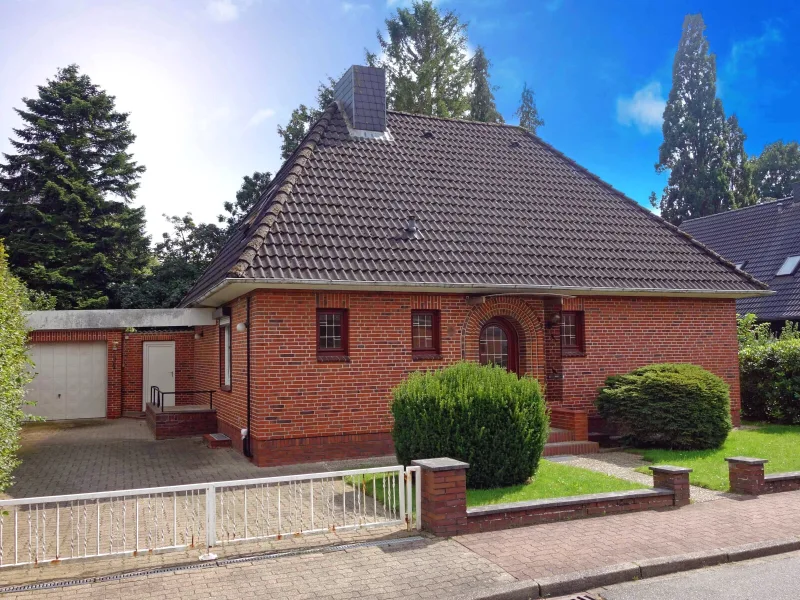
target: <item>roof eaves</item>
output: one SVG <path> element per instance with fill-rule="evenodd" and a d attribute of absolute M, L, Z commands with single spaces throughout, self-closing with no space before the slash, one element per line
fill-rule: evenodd
<path fill-rule="evenodd" d="M 628 202 L 638 210 L 657 223 L 696 246 L 700 250 L 725 267 L 731 270 L 741 278 L 763 289 L 769 289 L 769 286 L 745 272 L 741 271 L 723 257 L 664 219 L 647 209 L 631 198 L 554 147 L 532 132 L 523 130 L 530 136 L 566 161 L 574 168 L 606 188 L 619 197 Z"/>
<path fill-rule="evenodd" d="M 294 186 L 302 175 L 318 144 L 324 134 L 331 119 L 337 109 L 337 105 L 333 102 L 324 112 L 311 129 L 290 160 L 294 160 L 279 189 L 275 192 L 270 205 L 260 223 L 251 236 L 238 260 L 228 272 L 227 277 L 244 277 L 246 270 L 252 266 L 252 262 L 274 224 L 280 215 L 286 202 L 290 197 Z"/>

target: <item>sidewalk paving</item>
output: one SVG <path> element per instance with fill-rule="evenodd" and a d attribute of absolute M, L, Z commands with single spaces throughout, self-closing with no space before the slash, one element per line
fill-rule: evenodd
<path fill-rule="evenodd" d="M 495 586 L 646 559 L 790 538 L 800 538 L 800 490 L 752 498 L 726 498 L 675 509 L 626 514 L 459 536 L 448 540 L 431 538 L 384 547 L 373 546 L 248 562 L 191 571 L 157 574 L 116 581 L 22 593 L 13 597 L 26 598 L 79 596 L 83 598 L 136 597 L 144 600 L 199 595 L 210 598 L 265 597 L 318 598 L 336 600 L 351 598 L 440 598 L 488 592 Z"/>

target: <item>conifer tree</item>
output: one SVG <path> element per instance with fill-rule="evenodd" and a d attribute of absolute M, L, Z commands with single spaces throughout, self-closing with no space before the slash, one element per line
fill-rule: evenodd
<path fill-rule="evenodd" d="M 489 72 L 490 62 L 486 57 L 484 49 L 479 45 L 471 61 L 473 87 L 470 100 L 470 118 L 475 121 L 501 123 L 505 122 L 496 107 L 494 93 L 497 87 L 491 85 Z"/>
<path fill-rule="evenodd" d="M 535 101 L 534 93 L 532 89 L 528 88 L 527 83 L 525 83 L 521 95 L 520 104 L 515 114 L 519 120 L 519 126 L 529 131 L 534 134 L 537 134 L 538 128 L 544 126 L 545 122 L 540 116 Z"/>

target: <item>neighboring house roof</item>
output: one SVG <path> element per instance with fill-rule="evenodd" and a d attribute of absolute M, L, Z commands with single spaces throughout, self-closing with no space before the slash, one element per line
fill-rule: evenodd
<path fill-rule="evenodd" d="M 625 291 L 631 292 L 717 294 L 732 297 L 765 293 L 765 286 L 690 238 L 520 127 L 439 118 L 386 111 L 388 134 L 382 139 L 363 139 L 350 134 L 344 113 L 336 103 L 329 106 L 251 213 L 181 303 L 185 306 L 219 302 L 222 296 L 208 297 L 233 281 L 296 287 L 301 285 L 367 287 L 371 289 L 423 288 L 433 291 L 442 289 L 577 293 Z M 406 223 L 415 216 L 419 233 L 410 236 Z"/>
<path fill-rule="evenodd" d="M 776 293 L 770 296 L 741 299 L 736 303 L 740 313 L 755 313 L 764 320 L 800 319 L 800 270 L 791 275 L 776 276 L 779 270 L 788 257 L 800 255 L 800 199 L 791 196 L 785 199 L 766 202 L 753 206 L 687 221 L 680 228 L 735 264 L 742 265 L 742 269 L 768 284 Z"/>

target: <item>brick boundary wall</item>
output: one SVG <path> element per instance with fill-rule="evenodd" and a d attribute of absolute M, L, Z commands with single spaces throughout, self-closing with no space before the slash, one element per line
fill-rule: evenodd
<path fill-rule="evenodd" d="M 689 475 L 691 469 L 668 466 L 651 467 L 657 487 L 650 489 L 510 503 L 466 508 L 466 470 L 470 467 L 467 463 L 447 458 L 416 460 L 411 464 L 421 467 L 422 476 L 421 505 L 422 528 L 438 536 L 448 536 L 547 523 L 558 521 L 646 510 L 685 506 L 689 503 Z"/>
<path fill-rule="evenodd" d="M 756 495 L 800 490 L 800 472 L 788 472 L 765 475 L 765 465 L 769 460 L 749 457 L 730 457 L 725 459 L 729 466 L 729 472 L 730 492 L 749 495 Z"/>
<path fill-rule="evenodd" d="M 161 412 L 148 405 L 145 412 L 146 422 L 156 440 L 160 440 L 201 435 L 217 432 L 217 416 L 215 410 L 200 410 L 188 412 Z"/>

